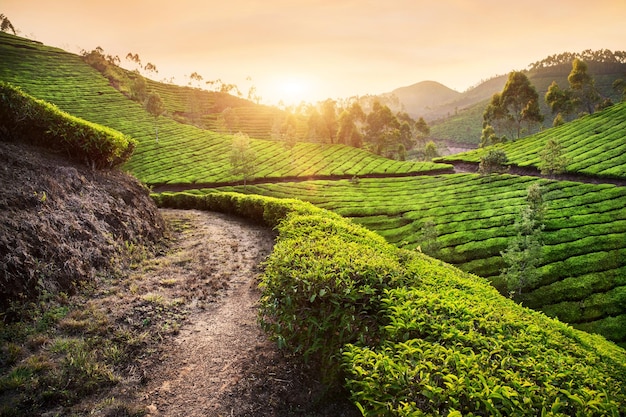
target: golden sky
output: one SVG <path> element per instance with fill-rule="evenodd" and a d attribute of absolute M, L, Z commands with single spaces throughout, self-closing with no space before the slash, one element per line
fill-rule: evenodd
<path fill-rule="evenodd" d="M 250 85 L 255 86 L 264 103 L 277 103 L 281 97 L 288 102 L 303 100 L 311 101 L 387 92 L 396 88 L 427 80 L 437 81 L 460 92 L 492 76 L 526 68 L 529 64 L 556 53 L 598 49 L 626 50 L 626 0 L 437 0 L 255 0 L 124 0 L 93 1 L 77 0 L 1 0 L 0 10 L 24 36 L 74 52 L 102 47 L 106 53 L 124 58 L 128 52 L 138 53 L 142 61 L 154 63 L 159 71 L 155 79 L 174 77 L 175 83 L 186 84 L 191 73 L 196 72 L 206 80 L 220 80 L 238 85 L 246 93 Z"/>

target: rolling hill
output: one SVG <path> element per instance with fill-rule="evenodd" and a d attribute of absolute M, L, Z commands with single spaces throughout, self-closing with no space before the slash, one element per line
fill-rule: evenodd
<path fill-rule="evenodd" d="M 134 154 L 125 167 L 147 185 L 178 184 L 206 184 L 238 182 L 243 178 L 231 173 L 229 158 L 233 135 L 199 128 L 168 117 L 161 117 L 156 121 L 159 131 L 159 142 L 155 135 L 155 120 L 143 107 L 112 86 L 109 79 L 83 61 L 80 56 L 0 32 L 0 53 L 4 57 L 0 64 L 0 79 L 22 88 L 25 92 L 54 104 L 62 110 L 92 122 L 107 126 L 132 137 L 139 142 Z M 290 149 L 286 143 L 253 138 L 251 145 L 257 156 L 255 178 L 342 176 L 346 177 L 374 175 L 415 174 L 450 170 L 451 166 L 443 164 L 393 161 L 356 148 L 339 145 L 302 143 Z M 159 84 L 154 87 L 163 93 L 166 108 L 179 109 L 190 104 L 190 89 Z"/>
<path fill-rule="evenodd" d="M 397 96 L 407 112 L 414 117 L 424 117 L 431 126 L 431 136 L 436 139 L 453 141 L 471 144 L 479 144 L 482 127 L 482 114 L 493 94 L 501 91 L 506 83 L 507 75 L 500 75 L 492 78 L 462 93 L 450 94 L 445 85 L 435 89 L 418 88 L 421 83 L 395 90 Z M 543 98 L 550 84 L 555 80 L 563 89 L 568 86 L 567 76 L 571 70 L 571 63 L 555 65 L 530 69 L 525 72 L 539 94 L 541 111 L 545 116 L 544 126 L 551 126 L 553 117 Z M 597 62 L 589 61 L 588 66 L 589 72 L 594 78 L 596 87 L 602 96 L 611 98 L 615 102 L 619 102 L 622 98 L 612 87 L 612 83 L 617 79 L 626 77 L 626 63 L 604 62 Z"/>
<path fill-rule="evenodd" d="M 223 190 L 302 198 L 351 218 L 378 232 L 389 241 L 401 247 L 414 248 L 423 244 L 426 223 L 433 223 L 439 247 L 437 255 L 443 260 L 490 278 L 502 290 L 497 278 L 502 261 L 499 255 L 512 235 L 511 225 L 516 212 L 523 203 L 525 190 L 536 179 L 532 177 L 502 176 L 487 179 L 473 174 L 449 175 L 452 165 L 440 163 L 418 163 L 393 161 L 347 146 L 300 143 L 289 149 L 283 142 L 252 139 L 252 148 L 258 157 L 254 184 L 231 189 L 242 179 L 230 172 L 229 157 L 232 135 L 203 129 L 165 117 L 158 118 L 159 142 L 154 137 L 155 120 L 137 103 L 110 85 L 110 81 L 76 55 L 8 35 L 0 38 L 0 79 L 21 87 L 30 94 L 53 103 L 70 114 L 113 128 L 137 140 L 137 149 L 125 167 L 147 185 L 175 190 L 222 186 Z M 626 337 L 621 330 L 625 318 L 621 293 L 624 283 L 611 277 L 623 277 L 624 221 L 623 187 L 543 180 L 539 180 L 554 206 L 548 221 L 546 256 L 542 264 L 544 279 L 537 288 L 527 288 L 526 292 L 540 294 L 550 285 L 565 285 L 565 292 L 580 279 L 601 282 L 575 300 L 563 299 L 559 302 L 584 302 L 588 311 L 576 315 L 566 308 L 552 308 L 551 313 L 623 344 Z M 623 177 L 623 105 L 616 105 L 608 110 L 508 145 L 513 161 L 521 166 L 532 164 L 541 143 L 551 136 L 561 137 L 575 163 L 571 168 L 601 181 L 600 176 Z M 172 112 L 185 110 L 192 90 L 153 84 L 163 95 Z M 547 308 L 556 298 L 542 300 L 538 295 L 532 303 L 538 308 Z M 596 305 L 602 298 L 599 294 L 605 294 L 609 302 L 601 308 Z M 419 87 L 441 89 L 439 85 L 427 83 Z"/>
<path fill-rule="evenodd" d="M 491 149 L 500 149 L 505 152 L 512 166 L 539 168 L 541 153 L 549 139 L 558 141 L 562 148 L 563 155 L 569 162 L 565 167 L 565 173 L 605 178 L 626 179 L 626 144 L 624 133 L 626 129 L 626 101 L 615 105 L 603 111 L 592 114 L 557 127 L 549 129 L 528 137 L 494 146 L 439 158 L 436 161 L 451 163 L 460 162 L 479 163 L 482 156 Z"/>

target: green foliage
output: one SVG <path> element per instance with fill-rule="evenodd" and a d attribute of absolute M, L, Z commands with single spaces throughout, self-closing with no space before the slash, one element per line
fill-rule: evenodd
<path fill-rule="evenodd" d="M 563 150 L 561 144 L 556 139 L 548 139 L 544 148 L 540 153 L 541 162 L 539 164 L 539 168 L 543 175 L 551 175 L 560 174 L 564 172 L 569 161 L 563 154 Z"/>
<path fill-rule="evenodd" d="M 510 73 L 507 81 L 501 93 L 494 94 L 490 103 L 485 110 L 483 117 L 485 123 L 490 124 L 500 130 L 507 131 L 514 135 L 518 139 L 522 136 L 522 126 L 530 126 L 543 121 L 538 102 L 538 93 L 526 75 L 523 72 L 515 71 Z"/>
<path fill-rule="evenodd" d="M 49 103 L 39 100 L 4 82 L 0 82 L 0 123 L 5 129 L 4 134 L 11 138 L 41 146 L 63 151 L 73 158 L 97 168 L 104 168 L 122 164 L 130 157 L 136 145 L 136 141 L 112 129 L 89 122 L 63 112 Z"/>
<path fill-rule="evenodd" d="M 394 248 L 378 236 L 331 213 L 301 202 L 229 193 L 191 194 L 180 193 L 154 196 L 160 204 L 198 208 L 222 205 L 260 220 L 268 211 L 268 207 L 281 207 L 271 221 L 279 233 L 277 245 L 267 261 L 262 281 L 261 322 L 280 346 L 318 363 L 327 382 L 344 380 L 359 409 L 367 416 L 402 415 L 619 415 L 626 412 L 626 353 L 600 337 L 587 335 L 505 299 L 483 280 L 420 254 Z"/>
<path fill-rule="evenodd" d="M 540 276 L 536 268 L 541 262 L 543 238 L 542 233 L 545 226 L 543 222 L 545 209 L 541 190 L 538 183 L 534 183 L 528 188 L 527 205 L 522 208 L 515 220 L 514 226 L 515 234 L 509 243 L 506 250 L 501 254 L 506 265 L 501 274 L 503 280 L 506 284 L 510 294 L 519 294 L 523 291 L 536 286 Z"/>
<path fill-rule="evenodd" d="M 562 156 L 569 161 L 567 168 L 568 172 L 611 178 L 626 178 L 626 144 L 623 140 L 623 132 L 626 127 L 626 103 L 620 103 L 593 114 L 538 133 L 518 141 L 504 143 L 498 145 L 498 149 L 505 151 L 511 165 L 538 167 L 541 161 L 540 154 L 550 139 L 557 141 L 562 145 Z M 437 162 L 445 162 L 449 160 L 478 163 L 484 151 L 476 150 L 436 159 Z"/>
<path fill-rule="evenodd" d="M 16 32 L 16 31 L 13 25 L 8 18 L 8 17 L 3 14 L 0 14 L 0 31 L 3 32 L 7 32 L 10 30 L 15 36 Z"/>
<path fill-rule="evenodd" d="M 614 346 L 605 345 L 621 358 L 614 362 L 605 357 L 604 347 L 592 347 L 598 342 L 561 324 L 509 302 L 479 281 L 456 274 L 450 270 L 435 270 L 433 264 L 416 258 L 410 268 L 421 273 L 422 279 L 419 286 L 387 290 L 383 303 L 383 311 L 388 320 L 380 346 L 348 345 L 344 351 L 344 364 L 348 373 L 347 385 L 366 416 L 453 415 L 525 416 L 548 415 L 572 415 L 587 416 L 618 415 L 624 412 L 624 353 Z"/>
<path fill-rule="evenodd" d="M 568 80 L 572 92 L 574 104 L 583 112 L 590 114 L 594 112 L 597 104 L 601 101 L 601 97 L 595 86 L 595 82 L 593 78 L 589 73 L 587 64 L 583 61 L 577 58 L 572 61 L 572 70 L 568 76 Z"/>
<path fill-rule="evenodd" d="M 524 292 L 520 301 L 537 309 L 562 300 L 577 291 L 576 280 L 589 274 L 601 276 L 619 276 L 626 265 L 626 241 L 623 237 L 626 231 L 626 188 L 609 185 L 598 185 L 540 179 L 529 177 L 505 175 L 492 176 L 490 182 L 475 174 L 453 174 L 407 178 L 359 178 L 358 183 L 350 181 L 315 181 L 249 185 L 245 193 L 284 198 L 299 198 L 347 217 L 384 237 L 388 241 L 400 247 L 410 249 L 427 248 L 423 225 L 429 222 L 435 223 L 436 238 L 431 241 L 437 245 L 434 255 L 467 271 L 489 278 L 502 293 L 508 295 L 508 289 L 499 274 L 506 265 L 501 255 L 516 234 L 512 226 L 520 210 L 527 205 L 528 187 L 537 181 L 541 186 L 546 207 L 542 257 L 537 269 L 540 280 L 532 293 Z M 541 289 L 562 281 L 568 284 L 557 294 L 542 295 Z M 609 339 L 620 342 L 619 333 L 601 333 Z M 598 286 L 589 291 L 580 301 L 597 291 L 607 291 Z M 219 188 L 228 191 L 243 191 L 243 186 Z M 626 284 L 617 282 L 612 286 L 621 286 Z"/>
<path fill-rule="evenodd" d="M 503 150 L 499 149 L 490 149 L 485 156 L 481 157 L 479 168 L 479 173 L 482 175 L 490 175 L 494 173 L 504 173 L 508 171 L 507 162 L 508 164 L 508 158 L 506 154 Z"/>
<path fill-rule="evenodd" d="M 231 173 L 229 157 L 232 135 L 223 133 L 219 118 L 224 108 L 231 107 L 240 124 L 232 126 L 234 133 L 240 130 L 251 137 L 251 146 L 257 154 L 257 178 L 336 176 L 350 177 L 372 174 L 440 172 L 450 170 L 450 165 L 427 162 L 393 161 L 349 146 L 301 143 L 286 151 L 283 142 L 257 139 L 268 138 L 274 119 L 273 113 L 282 111 L 266 106 L 256 106 L 245 100 L 225 94 L 159 83 L 146 79 L 148 91 L 155 91 L 161 96 L 169 117 L 159 118 L 159 143 L 155 142 L 154 118 L 138 103 L 128 99 L 130 92 L 119 86 L 120 90 L 114 89 L 116 83 L 102 76 L 79 56 L 1 33 L 2 39 L 0 43 L 0 78 L 20 87 L 29 94 L 52 103 L 64 111 L 89 121 L 110 127 L 137 140 L 138 144 L 132 158 L 123 167 L 147 185 L 233 182 L 240 179 Z M 188 116 L 203 113 L 202 119 L 193 119 L 194 123 L 214 130 L 210 131 L 179 122 L 192 123 Z M 100 53 L 98 58 L 108 65 L 108 58 Z M 136 74 L 128 73 L 129 79 L 136 79 Z"/>
<path fill-rule="evenodd" d="M 240 132 L 239 134 L 234 135 L 230 155 L 230 162 L 233 175 L 243 175 L 244 187 L 247 180 L 251 179 L 256 169 L 255 159 L 256 161 L 256 154 L 250 144 L 250 139 L 247 135 Z"/>
<path fill-rule="evenodd" d="M 396 284 L 402 277 L 403 272 L 393 248 L 388 246 L 380 237 L 342 219 L 334 219 L 321 215 L 305 216 L 297 215 L 282 223 L 279 228 L 279 239 L 266 265 L 262 280 L 261 317 L 262 326 L 277 340 L 279 346 L 300 354 L 307 360 L 315 360 L 324 371 L 326 379 L 333 382 L 339 374 L 338 353 L 344 344 L 359 341 L 369 343 L 376 341 L 378 328 L 377 315 L 382 289 Z"/>
<path fill-rule="evenodd" d="M 165 111 L 164 103 L 159 94 L 155 92 L 151 92 L 146 99 L 144 105 L 148 113 L 154 117 L 155 131 L 155 136 L 158 143 L 158 128 L 157 121 L 160 115 L 162 115 Z"/>

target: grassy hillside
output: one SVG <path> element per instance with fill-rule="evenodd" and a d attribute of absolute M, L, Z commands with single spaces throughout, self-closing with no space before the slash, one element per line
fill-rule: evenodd
<path fill-rule="evenodd" d="M 463 93 L 459 99 L 440 108 L 433 115 L 433 120 L 431 124 L 431 134 L 433 138 L 453 140 L 463 143 L 479 144 L 483 121 L 482 115 L 493 94 L 502 90 L 506 81 L 507 76 L 500 76 L 487 81 L 478 86 Z M 544 126 L 548 127 L 552 126 L 553 116 L 544 100 L 545 95 L 550 84 L 555 80 L 562 89 L 569 86 L 567 78 L 571 69 L 571 64 L 562 64 L 557 66 L 532 70 L 527 72 L 527 76 L 537 91 L 540 99 L 540 108 L 545 117 Z M 602 96 L 611 98 L 615 102 L 619 102 L 622 98 L 612 87 L 613 81 L 626 76 L 626 64 L 588 62 L 589 74 L 593 76 L 597 88 Z"/>
<path fill-rule="evenodd" d="M 626 129 L 626 103 L 619 103 L 601 112 L 597 112 L 555 128 L 551 128 L 531 136 L 512 142 L 496 145 L 505 152 L 511 164 L 524 167 L 529 166 L 537 168 L 540 162 L 540 154 L 549 139 L 557 140 L 563 148 L 563 154 L 569 161 L 565 169 L 567 173 L 585 174 L 591 176 L 613 178 L 626 178 L 626 144 L 624 133 Z M 487 150 L 478 149 L 474 151 L 439 158 L 438 161 L 445 162 L 460 161 L 478 163 L 481 157 Z"/>
<path fill-rule="evenodd" d="M 619 415 L 626 412 L 626 357 L 623 350 L 599 337 L 589 335 L 523 307 L 500 295 L 483 280 L 420 254 L 394 248 L 377 235 L 334 214 L 299 201 L 267 198 L 230 193 L 215 193 L 205 196 L 177 193 L 154 196 L 161 206 L 192 209 L 215 210 L 244 216 L 277 228 L 279 236 L 262 278 L 261 323 L 282 347 L 320 365 L 324 379 L 345 384 L 364 416 L 462 415 L 525 416 L 548 415 Z"/>
<path fill-rule="evenodd" d="M 208 131 L 178 122 L 166 117 L 158 117 L 159 143 L 155 138 L 155 120 L 139 104 L 131 100 L 110 85 L 107 79 L 83 61 L 79 56 L 5 34 L 0 34 L 0 80 L 9 82 L 20 87 L 29 94 L 53 103 L 63 110 L 86 120 L 108 126 L 136 139 L 138 144 L 134 154 L 126 168 L 148 185 L 232 182 L 242 178 L 231 173 L 229 159 L 232 135 Z M 252 139 L 252 149 L 257 153 L 255 178 L 306 177 L 317 175 L 355 175 L 415 173 L 450 169 L 448 165 L 427 163 L 395 162 L 355 148 L 314 144 L 300 144 L 290 151 L 284 143 Z M 165 94 L 173 94 L 170 87 L 163 85 L 159 88 Z M 167 102 L 176 103 L 175 98 L 169 97 Z"/>
<path fill-rule="evenodd" d="M 512 226 L 518 211 L 526 202 L 526 189 L 535 181 L 541 185 L 547 205 L 542 256 L 539 269 L 541 279 L 535 286 L 525 288 L 524 303 L 578 326 L 601 333 L 611 339 L 626 344 L 626 299 L 623 294 L 626 287 L 626 188 L 609 185 L 596 185 L 504 175 L 491 180 L 471 173 L 411 178 L 363 179 L 356 183 L 349 181 L 316 181 L 297 183 L 261 184 L 248 187 L 245 192 L 276 197 L 303 199 L 347 217 L 384 237 L 399 247 L 414 249 L 418 247 L 430 254 L 462 269 L 489 278 L 504 294 L 507 290 L 498 273 L 505 265 L 500 255 L 515 232 Z M 244 192 L 241 187 L 219 189 Z"/>

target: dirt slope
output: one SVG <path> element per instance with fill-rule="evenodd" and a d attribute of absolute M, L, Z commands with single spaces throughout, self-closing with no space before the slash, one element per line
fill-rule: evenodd
<path fill-rule="evenodd" d="M 354 416 L 358 415 L 343 393 L 325 393 L 324 388 L 314 377 L 315 373 L 292 359 L 285 357 L 268 338 L 257 323 L 257 309 L 259 297 L 258 278 L 261 263 L 271 251 L 275 236 L 271 230 L 219 214 L 196 211 L 162 210 L 163 217 L 181 231 L 174 250 L 157 261 L 147 260 L 142 274 L 130 278 L 137 283 L 136 294 L 158 294 L 164 302 L 182 299 L 187 307 L 186 319 L 175 336 L 167 339 L 153 356 L 140 363 L 142 377 L 129 379 L 116 388 L 110 396 L 146 407 L 149 416 L 316 416 Z"/>

